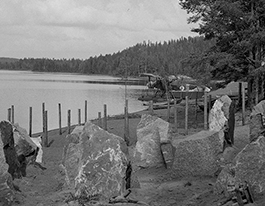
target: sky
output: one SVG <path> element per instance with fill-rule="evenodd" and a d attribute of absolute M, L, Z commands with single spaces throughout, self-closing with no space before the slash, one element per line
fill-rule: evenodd
<path fill-rule="evenodd" d="M 143 42 L 143 41 L 162 42 L 182 37 L 195 36 L 197 35 L 189 30 L 195 26 L 191 24 L 187 24 L 187 15 L 186 11 L 181 9 L 178 0 L 0 0 L 0 57 L 27 58 L 53 58 L 57 59 L 66 58 L 73 58 L 86 59 L 90 57 L 114 53 Z"/>

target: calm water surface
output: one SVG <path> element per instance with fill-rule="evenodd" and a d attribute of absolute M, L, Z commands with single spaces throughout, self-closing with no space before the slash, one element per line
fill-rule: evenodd
<path fill-rule="evenodd" d="M 71 120 L 72 124 L 78 124 L 78 109 L 81 109 L 81 121 L 84 122 L 85 101 L 87 100 L 88 106 L 88 119 L 96 119 L 100 111 L 103 115 L 103 105 L 107 104 L 108 115 L 122 114 L 124 112 L 125 92 L 125 85 L 99 84 L 95 84 L 87 83 L 87 81 L 95 80 L 100 81 L 114 81 L 118 78 L 107 76 L 96 76 L 50 73 L 37 73 L 26 71 L 0 71 L 0 120 L 6 120 L 8 108 L 14 105 L 15 115 L 15 121 L 21 126 L 28 130 L 29 128 L 29 107 L 32 107 L 33 113 L 33 132 L 38 132 L 42 131 L 42 103 L 45 102 L 45 107 L 48 112 L 48 129 L 53 129 L 58 128 L 59 123 L 58 110 L 58 103 L 61 103 L 62 115 L 62 126 L 67 126 L 67 110 L 71 110 L 72 115 Z M 133 112 L 141 110 L 145 108 L 140 101 L 137 100 L 144 86 L 127 86 L 127 96 L 129 103 L 129 112 Z"/>

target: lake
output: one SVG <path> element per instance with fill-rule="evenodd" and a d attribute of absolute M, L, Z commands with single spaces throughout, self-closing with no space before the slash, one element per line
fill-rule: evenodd
<path fill-rule="evenodd" d="M 67 111 L 71 109 L 71 124 L 78 124 L 78 109 L 81 109 L 81 122 L 84 122 L 85 101 L 87 101 L 88 109 L 88 119 L 94 119 L 98 117 L 98 112 L 103 114 L 104 104 L 107 104 L 107 112 L 110 116 L 124 113 L 125 99 L 125 95 L 128 100 L 129 108 L 129 112 L 135 112 L 147 108 L 142 105 L 138 98 L 145 86 L 131 85 L 126 85 L 110 84 L 106 84 L 106 81 L 118 81 L 116 77 L 96 75 L 85 75 L 58 73 L 40 73 L 28 71 L 0 71 L 0 115 L 1 121 L 7 119 L 8 109 L 14 104 L 14 120 L 22 127 L 29 130 L 29 108 L 32 107 L 33 115 L 33 124 L 32 129 L 34 133 L 42 131 L 42 103 L 45 103 L 45 108 L 48 112 L 48 130 L 59 128 L 58 104 L 61 103 L 62 119 L 62 126 L 67 126 Z M 105 84 L 95 83 L 88 83 L 92 81 L 101 81 Z"/>

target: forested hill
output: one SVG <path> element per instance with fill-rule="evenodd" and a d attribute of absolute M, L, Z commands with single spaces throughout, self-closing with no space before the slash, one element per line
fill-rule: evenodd
<path fill-rule="evenodd" d="M 173 74 L 185 74 L 197 78 L 201 76 L 205 77 L 209 70 L 208 65 L 200 65 L 200 67 L 192 67 L 187 63 L 189 58 L 194 55 L 197 55 L 202 53 L 215 43 L 212 41 L 204 41 L 203 37 L 189 37 L 187 38 L 181 38 L 177 40 L 172 40 L 162 43 L 145 42 L 137 44 L 120 52 L 88 58 L 84 60 L 76 59 L 58 59 L 36 58 L 26 58 L 13 61 L 0 61 L 0 69 L 17 70 L 28 70 L 42 72 L 65 72 L 89 74 L 104 74 L 120 76 L 137 76 L 143 72 L 150 72 L 162 75 Z"/>

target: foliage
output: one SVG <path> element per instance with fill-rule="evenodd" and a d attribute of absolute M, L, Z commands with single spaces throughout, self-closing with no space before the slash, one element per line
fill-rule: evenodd
<path fill-rule="evenodd" d="M 203 62 L 199 55 L 188 59 L 194 64 L 208 63 L 215 68 L 211 72 L 214 77 L 225 79 L 228 82 L 233 80 L 246 79 L 249 75 L 251 71 L 261 66 L 262 61 L 264 61 L 265 41 L 265 0 L 180 0 L 180 5 L 190 14 L 192 14 L 188 21 L 199 24 L 198 28 L 193 29 L 194 32 L 204 35 L 205 39 L 215 39 L 216 43 L 215 45 L 201 56 L 205 57 Z"/>
<path fill-rule="evenodd" d="M 85 60 L 75 59 L 66 59 L 26 58 L 11 62 L 0 63 L 0 69 L 24 70 L 28 70 L 42 72 L 66 72 L 88 74 L 103 74 L 121 76 L 125 77 L 128 76 L 137 76 L 141 73 L 146 72 L 156 73 L 160 75 L 175 74 L 184 74 L 196 78 L 208 76 L 206 74 L 210 70 L 203 67 L 193 67 L 184 62 L 187 56 L 201 54 L 213 45 L 213 41 L 204 41 L 203 37 L 188 37 L 161 43 L 161 42 L 152 43 L 151 41 L 136 44 L 136 45 L 119 52 L 112 54 L 102 55 L 95 57 L 91 57 Z"/>

